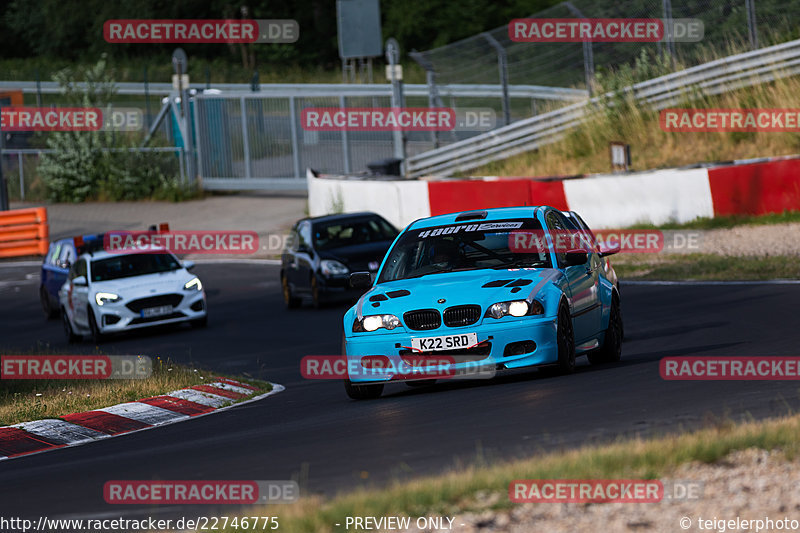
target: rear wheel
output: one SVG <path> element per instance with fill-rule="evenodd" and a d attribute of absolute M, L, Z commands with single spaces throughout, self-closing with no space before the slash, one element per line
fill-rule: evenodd
<path fill-rule="evenodd" d="M 604 343 L 602 347 L 588 355 L 589 362 L 594 365 L 617 362 L 621 360 L 622 325 L 619 301 L 616 297 L 613 297 L 610 313 L 608 327 L 605 333 Z"/>
<path fill-rule="evenodd" d="M 78 341 L 79 337 L 75 334 L 66 310 L 62 308 L 61 312 L 63 329 L 68 343 L 74 343 Z"/>
<path fill-rule="evenodd" d="M 40 301 L 42 308 L 43 313 L 48 320 L 56 317 L 58 313 L 58 309 L 51 306 L 50 301 L 49 295 L 47 291 L 43 285 L 40 289 Z"/>
<path fill-rule="evenodd" d="M 299 307 L 302 301 L 292 293 L 291 287 L 285 275 L 282 275 L 281 278 L 282 292 L 285 305 L 288 309 L 294 309 Z"/>

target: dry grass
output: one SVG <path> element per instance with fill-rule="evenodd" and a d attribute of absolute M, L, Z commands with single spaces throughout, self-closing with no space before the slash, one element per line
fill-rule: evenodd
<path fill-rule="evenodd" d="M 800 152 L 800 133 L 771 133 L 711 132 L 707 133 L 663 132 L 659 124 L 659 113 L 642 106 L 617 92 L 617 96 L 605 99 L 603 103 L 592 110 L 583 126 L 556 143 L 501 161 L 495 162 L 469 172 L 474 175 L 538 176 L 588 174 L 610 172 L 609 141 L 620 141 L 631 145 L 632 167 L 638 170 L 680 166 L 700 162 L 708 162 L 795 154 Z M 790 77 L 770 83 L 763 84 L 712 97 L 694 95 L 683 103 L 671 107 L 718 108 L 797 108 L 797 96 L 800 92 L 800 77 Z M 641 62 L 635 66 L 600 78 L 597 94 L 618 90 L 635 82 L 657 76 L 669 71 L 665 65 L 643 56 Z"/>
<path fill-rule="evenodd" d="M 57 418 L 68 414 L 100 408 L 162 394 L 179 389 L 212 381 L 221 374 L 190 368 L 157 358 L 153 361 L 153 374 L 145 379 L 103 380 L 3 380 L 0 384 L 0 426 L 46 418 Z M 258 394 L 269 391 L 272 387 L 269 383 L 239 378 L 234 378 L 248 383 L 259 388 Z"/>
<path fill-rule="evenodd" d="M 680 465 L 693 461 L 712 463 L 721 459 L 733 451 L 751 448 L 782 450 L 790 458 L 796 455 L 800 446 L 800 415 L 780 419 L 736 425 L 722 420 L 709 429 L 679 435 L 645 440 L 635 439 L 602 446 L 586 447 L 572 451 L 548 453 L 531 458 L 489 466 L 466 467 L 443 475 L 426 477 L 410 482 L 396 483 L 382 490 L 361 489 L 326 500 L 318 497 L 303 498 L 295 504 L 254 508 L 248 515 L 279 516 L 280 531 L 305 533 L 342 531 L 333 524 L 343 523 L 346 516 L 405 516 L 448 515 L 491 508 L 507 508 L 512 506 L 507 496 L 508 485 L 514 479 L 555 479 L 658 478 L 668 474 Z"/>

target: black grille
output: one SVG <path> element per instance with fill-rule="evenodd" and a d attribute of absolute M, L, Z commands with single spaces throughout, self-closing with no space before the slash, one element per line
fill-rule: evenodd
<path fill-rule="evenodd" d="M 139 317 L 132 319 L 129 323 L 129 325 L 141 324 L 146 323 L 156 322 L 160 321 L 186 317 L 185 313 L 179 312 L 170 313 L 172 314 L 150 317 Z"/>
<path fill-rule="evenodd" d="M 477 305 L 462 305 L 448 308 L 443 312 L 445 326 L 454 327 L 467 326 L 476 323 L 479 319 L 481 315 L 481 308 Z"/>
<path fill-rule="evenodd" d="M 406 312 L 403 316 L 406 326 L 413 330 L 431 330 L 440 327 L 441 323 L 441 317 L 438 311 L 434 309 L 425 309 Z"/>
<path fill-rule="evenodd" d="M 165 295 L 161 295 L 133 300 L 125 305 L 127 308 L 134 312 L 139 313 L 142 309 L 146 308 L 170 305 L 174 307 L 180 304 L 184 296 L 180 294 L 167 294 Z"/>

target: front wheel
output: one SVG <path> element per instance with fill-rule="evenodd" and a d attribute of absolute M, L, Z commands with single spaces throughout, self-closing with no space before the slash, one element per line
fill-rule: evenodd
<path fill-rule="evenodd" d="M 619 301 L 615 296 L 612 302 L 609 319 L 609 324 L 605 334 L 604 343 L 602 347 L 588 355 L 589 362 L 594 365 L 618 362 L 621 358 L 621 346 L 623 333 Z"/>
<path fill-rule="evenodd" d="M 292 293 L 291 287 L 285 275 L 281 276 L 282 293 L 285 305 L 287 309 L 294 309 L 299 307 L 302 301 Z"/>
<path fill-rule="evenodd" d="M 554 375 L 563 375 L 572 373 L 575 368 L 576 360 L 573 329 L 570 315 L 566 306 L 562 306 L 558 315 L 556 337 L 558 353 L 557 361 L 555 365 L 542 367 L 540 370 L 547 376 Z"/>
<path fill-rule="evenodd" d="M 352 399 L 356 400 L 375 399 L 381 396 L 384 386 L 383 384 L 359 385 L 353 384 L 349 379 L 345 378 L 344 384 L 347 395 Z"/>
<path fill-rule="evenodd" d="M 92 339 L 95 344 L 99 344 L 105 340 L 105 336 L 100 330 L 95 318 L 95 315 L 90 307 L 87 311 L 91 334 Z"/>

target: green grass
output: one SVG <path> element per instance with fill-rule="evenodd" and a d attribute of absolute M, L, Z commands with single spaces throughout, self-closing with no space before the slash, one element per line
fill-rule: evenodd
<path fill-rule="evenodd" d="M 680 229 L 713 229 L 730 228 L 745 225 L 765 225 L 782 224 L 796 222 L 800 222 L 800 211 L 785 211 L 781 213 L 772 213 L 760 215 L 736 215 L 720 216 L 711 218 L 707 217 L 699 217 L 691 221 L 683 223 L 672 222 L 656 226 L 652 224 L 646 223 L 634 224 L 630 229 L 661 229 L 665 230 Z"/>
<path fill-rule="evenodd" d="M 755 448 L 770 450 L 780 449 L 791 459 L 800 451 L 800 415 L 780 419 L 736 425 L 729 421 L 721 421 L 714 427 L 684 434 L 650 439 L 622 440 L 612 444 L 586 447 L 571 451 L 548 453 L 525 459 L 484 466 L 463 466 L 443 475 L 429 476 L 411 481 L 394 483 L 382 490 L 361 489 L 329 499 L 306 497 L 294 504 L 250 510 L 247 515 L 279 516 L 280 531 L 305 533 L 343 531 L 334 527 L 334 523 L 343 523 L 346 516 L 419 516 L 443 514 L 449 516 L 462 512 L 509 508 L 514 505 L 507 498 L 508 483 L 517 479 L 552 479 L 663 478 L 681 464 L 689 462 L 715 463 L 734 451 Z"/>
<path fill-rule="evenodd" d="M 753 257 L 749 256 L 732 257 L 709 254 L 676 254 L 668 256 L 647 257 L 651 254 L 629 254 L 622 256 L 613 256 L 612 263 L 617 274 L 623 282 L 628 279 L 639 280 L 767 280 L 776 279 L 800 279 L 800 258 L 788 256 Z"/>

